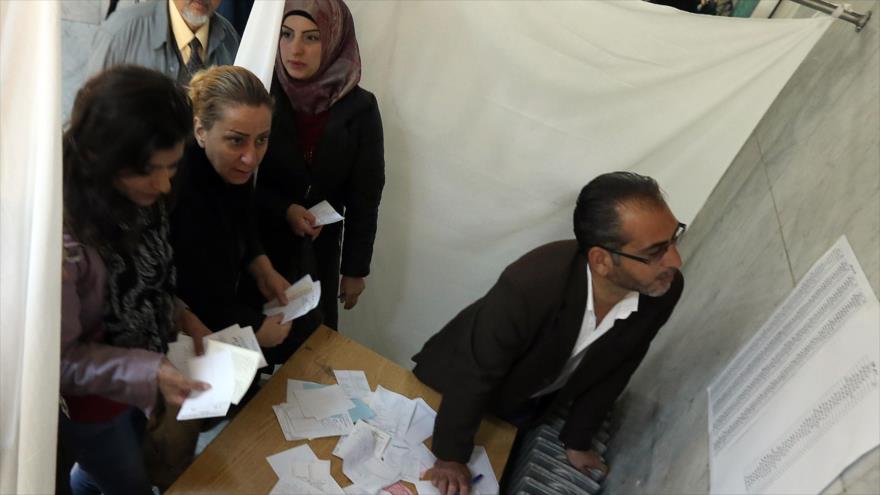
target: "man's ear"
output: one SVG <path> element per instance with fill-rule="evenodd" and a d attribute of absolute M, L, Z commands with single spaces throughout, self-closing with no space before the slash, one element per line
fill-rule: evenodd
<path fill-rule="evenodd" d="M 601 276 L 606 277 L 612 268 L 613 266 L 613 260 L 611 254 L 606 250 L 596 246 L 588 248 L 587 257 L 591 270 Z"/>
<path fill-rule="evenodd" d="M 197 143 L 200 147 L 205 148 L 205 143 L 207 130 L 200 119 L 197 115 L 194 119 L 194 132 L 195 138 Z"/>

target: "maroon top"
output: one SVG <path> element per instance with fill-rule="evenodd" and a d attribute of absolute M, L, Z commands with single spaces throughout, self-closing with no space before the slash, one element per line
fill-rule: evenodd
<path fill-rule="evenodd" d="M 314 114 L 310 114 L 302 112 L 296 112 L 295 116 L 296 130 L 306 163 L 310 165 L 312 164 L 315 151 L 326 124 L 329 117 L 329 110 Z"/>

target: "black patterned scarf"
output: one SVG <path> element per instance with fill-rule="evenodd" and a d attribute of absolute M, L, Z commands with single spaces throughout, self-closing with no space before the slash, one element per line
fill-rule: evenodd
<path fill-rule="evenodd" d="M 169 224 L 164 199 L 149 207 L 139 207 L 132 225 L 122 225 L 123 230 L 141 232 L 131 249 L 101 249 L 101 255 L 107 267 L 107 303 L 104 314 L 106 343 L 124 348 L 138 348 L 163 353 L 167 351 L 167 343 L 174 333 L 175 289 L 175 274 L 172 248 L 169 242 Z"/>

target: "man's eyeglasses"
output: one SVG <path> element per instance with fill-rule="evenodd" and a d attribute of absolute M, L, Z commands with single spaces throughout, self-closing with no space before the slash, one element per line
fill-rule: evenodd
<path fill-rule="evenodd" d="M 641 256 L 630 254 L 615 250 L 602 246 L 595 246 L 614 254 L 640 262 L 647 265 L 655 265 L 659 263 L 665 255 L 669 248 L 677 244 L 685 232 L 687 227 L 686 224 L 679 222 L 673 235 L 670 240 L 658 246 L 654 247 L 649 255 L 645 256 Z"/>

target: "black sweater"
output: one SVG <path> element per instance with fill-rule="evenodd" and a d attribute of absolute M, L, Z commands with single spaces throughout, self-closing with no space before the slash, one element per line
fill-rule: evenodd
<path fill-rule="evenodd" d="M 207 158 L 204 151 L 193 142 L 187 146 L 179 176 L 175 184 L 176 203 L 171 214 L 171 239 L 174 251 L 179 296 L 211 330 L 217 331 L 234 324 L 253 327 L 254 331 L 260 328 L 264 318 L 259 307 L 245 303 L 238 290 L 242 277 L 251 277 L 247 270 L 248 264 L 263 253 L 256 226 L 253 186 L 253 179 L 242 185 L 227 184 L 215 170 Z"/>

